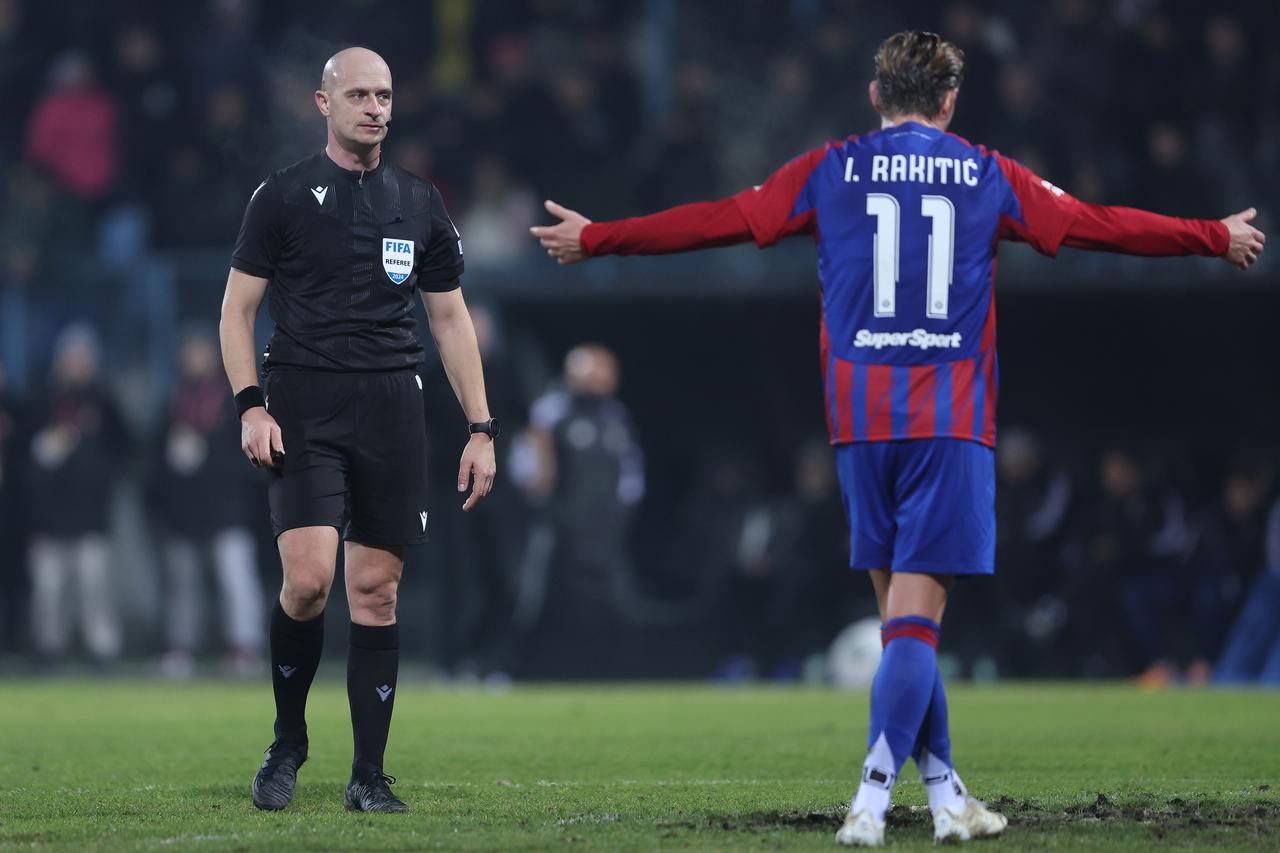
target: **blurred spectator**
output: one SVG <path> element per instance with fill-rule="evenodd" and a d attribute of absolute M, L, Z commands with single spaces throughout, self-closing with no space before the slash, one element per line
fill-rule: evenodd
<path fill-rule="evenodd" d="M 1194 636 L 1193 660 L 1186 674 L 1189 682 L 1203 684 L 1209 680 L 1211 663 L 1218 658 L 1230 617 L 1238 608 L 1244 592 L 1266 561 L 1264 542 L 1266 524 L 1267 498 L 1272 482 L 1271 471 L 1261 459 L 1246 459 L 1236 464 L 1225 478 L 1219 500 L 1200 512 L 1194 519 L 1197 542 L 1189 564 L 1191 570 L 1187 585 Z"/>
<path fill-rule="evenodd" d="M 1042 84 L 1037 70 L 1029 63 L 1011 62 L 999 68 L 995 89 L 999 99 L 999 119 L 993 132 L 1000 141 L 1001 148 L 1039 174 L 1054 175 L 1056 165 L 1049 160 L 1053 147 L 1053 129 L 1042 120 Z"/>
<path fill-rule="evenodd" d="M 622 28 L 595 27 L 579 36 L 575 42 L 575 48 L 589 78 L 594 81 L 598 91 L 604 93 L 598 105 L 608 129 L 611 146 L 624 146 L 639 132 L 641 125 L 641 99 L 640 84 L 625 43 L 628 33 Z"/>
<path fill-rule="evenodd" d="M 244 676 L 257 674 L 265 623 L 262 586 L 257 575 L 256 547 L 249 527 L 251 470 L 239 449 L 240 425 L 221 370 L 219 351 L 210 333 L 195 330 L 187 335 L 178 354 L 179 374 L 156 453 L 159 458 L 152 459 L 148 494 L 153 520 L 161 533 L 165 581 L 164 613 L 167 650 L 160 667 L 166 677 L 183 678 L 193 674 L 196 654 L 200 651 L 206 604 L 206 565 L 211 565 L 219 592 L 221 631 L 230 672 Z M 261 495 L 264 486 L 258 481 L 256 491 Z"/>
<path fill-rule="evenodd" d="M 543 158 L 549 158 L 553 164 L 561 160 L 559 113 L 551 97 L 547 81 L 540 78 L 529 39 L 523 35 L 504 32 L 489 37 L 486 51 L 496 93 L 494 104 L 498 111 L 492 124 L 498 131 L 490 137 L 499 142 L 513 172 L 533 181 L 536 187 L 549 189 L 551 185 L 546 178 L 548 164 Z M 512 128 L 520 128 L 518 133 L 511 133 Z"/>
<path fill-rule="evenodd" d="M 1005 74 L 1004 63 L 1016 63 L 1018 48 L 1017 35 L 1007 19 L 997 10 L 984 8 L 968 2 L 948 2 L 942 10 L 942 33 L 965 51 L 966 63 L 964 86 L 968 92 L 988 93 L 997 91 L 997 77 Z M 1007 100 L 1002 104 L 988 97 L 965 98 L 963 109 L 964 135 L 973 138 L 992 138 L 996 128 L 1003 128 L 1010 119 Z M 1015 154 L 1011 144 L 1001 143 L 1011 149 L 1008 153 Z M 1036 92 L 1037 83 L 1033 83 L 1029 91 Z M 1024 72 L 1035 73 L 1023 65 Z"/>
<path fill-rule="evenodd" d="M 214 87 L 203 104 L 202 115 L 204 126 L 200 133 L 200 144 L 216 178 L 206 188 L 202 198 L 202 206 L 212 233 L 231 235 L 237 231 L 246 204 L 244 192 L 247 187 L 251 192 L 266 175 L 259 165 L 262 159 L 261 143 L 264 137 L 252 115 L 253 91 L 228 83 Z"/>
<path fill-rule="evenodd" d="M 825 140 L 826 135 L 817 128 L 825 123 L 814 108 L 816 84 L 808 58 L 797 55 L 783 55 L 772 62 L 767 90 L 759 109 L 775 119 L 763 128 L 757 141 L 766 146 L 766 150 L 801 152 Z"/>
<path fill-rule="evenodd" d="M 1123 51 L 1121 61 L 1130 67 L 1143 69 L 1144 73 L 1124 74 L 1119 82 L 1126 102 L 1132 108 L 1117 116 L 1119 127 L 1136 136 L 1155 118 L 1177 114 L 1182 100 L 1186 98 L 1188 86 L 1194 84 L 1193 78 L 1189 78 L 1186 57 L 1192 46 L 1185 43 L 1168 11 L 1154 5 L 1139 15 L 1118 43 L 1118 50 Z"/>
<path fill-rule="evenodd" d="M 207 15 L 201 17 L 202 23 L 194 42 L 184 54 L 189 64 L 191 94 L 197 102 L 206 102 L 215 90 L 227 86 L 247 92 L 263 92 L 262 59 L 253 35 L 258 32 L 254 25 L 252 0 L 207 0 Z M 343 33 L 344 37 L 350 38 L 348 31 Z"/>
<path fill-rule="evenodd" d="M 201 216 L 190 216 L 190 199 L 201 198 L 207 190 L 219 192 L 217 175 L 201 147 L 194 143 L 182 143 L 166 153 L 156 167 L 164 172 L 164 179 L 151 206 L 155 219 L 156 243 L 163 247 L 209 245 L 211 230 L 208 221 Z M 255 189 L 255 185 L 242 187 L 242 203 L 246 204 Z"/>
<path fill-rule="evenodd" d="M 1244 606 L 1231 631 L 1224 651 L 1213 673 L 1214 681 L 1225 684 L 1243 684 L 1256 682 L 1272 687 L 1280 687 L 1280 500 L 1277 500 L 1268 514 L 1265 532 L 1265 570 L 1261 572 L 1249 591 Z"/>
<path fill-rule="evenodd" d="M 69 224 L 59 217 L 56 192 L 51 182 L 27 166 L 15 165 L 8 173 L 8 199 L 0 215 L 0 357 L 6 364 L 10 386 L 19 392 L 24 391 L 30 378 L 32 351 L 38 342 L 52 334 L 50 315 L 56 310 L 60 295 L 55 288 L 43 288 L 37 285 L 45 278 L 45 266 L 58 256 L 57 242 L 69 231 Z"/>
<path fill-rule="evenodd" d="M 715 119 L 714 105 L 717 83 L 714 72 L 706 63 L 689 61 L 674 70 L 675 87 L 673 108 L 643 142 L 638 161 L 636 175 L 640 209 L 655 209 L 714 195 L 720 188 L 720 164 L 717 156 L 713 123 Z M 767 169 L 776 167 L 776 163 L 759 163 L 754 180 L 766 173 Z M 606 202 L 611 208 L 619 203 L 615 198 Z M 790 151 L 779 155 L 785 159 L 796 154 Z"/>
<path fill-rule="evenodd" d="M 1168 542 L 1179 522 L 1176 499 L 1157 487 L 1134 453 L 1114 446 L 1103 453 L 1097 467 L 1097 494 L 1082 519 L 1075 576 L 1069 580 L 1072 591 L 1072 642 L 1079 654 L 1105 654 L 1105 664 L 1095 658 L 1086 665 L 1102 671 L 1087 674 L 1129 674 L 1142 671 L 1146 683 L 1157 686 L 1173 676 L 1167 632 L 1178 589 L 1172 573 Z"/>
<path fill-rule="evenodd" d="M 1180 216 L 1203 216 L 1216 209 L 1217 202 L 1210 193 L 1208 184 L 1192 158 L 1186 131 L 1168 120 L 1158 120 L 1148 127 L 1146 134 L 1148 148 L 1147 169 L 1139 192 L 1144 204 L 1153 209 Z"/>
<path fill-rule="evenodd" d="M 1205 24 L 1203 30 L 1205 66 L 1194 78 L 1196 94 L 1194 106 L 1197 118 L 1196 147 L 1203 163 L 1229 204 L 1240 203 L 1254 193 L 1255 185 L 1247 176 L 1251 169 L 1241 169 L 1240 164 L 1256 162 L 1270 134 L 1264 130 L 1262 103 L 1269 99 L 1266 95 L 1259 96 L 1257 81 L 1265 77 L 1264 68 L 1247 32 L 1239 20 L 1224 14 L 1214 14 Z"/>
<path fill-rule="evenodd" d="M 990 628 L 998 626 L 1004 639 L 999 645 L 999 667 L 1013 675 L 1069 671 L 1069 664 L 1055 658 L 1062 648 L 1069 606 L 1063 595 L 1059 551 L 1069 522 L 1073 496 L 1072 484 L 1066 472 L 1047 458 L 1040 441 L 1029 432 L 1016 428 L 1003 429 L 996 452 L 997 480 L 997 564 L 1000 568 L 999 580 L 980 595 L 960 602 L 956 613 Z M 962 639 L 982 632 L 958 630 L 952 633 Z"/>
<path fill-rule="evenodd" d="M 628 410 L 616 395 L 620 380 L 616 355 L 600 344 L 583 344 L 570 351 L 565 360 L 563 387 L 543 394 L 533 405 L 523 450 L 524 459 L 513 463 L 512 470 L 535 505 L 535 518 L 526 550 L 515 614 L 517 628 L 532 633 L 526 666 L 580 666 L 580 675 L 606 675 L 618 638 L 619 618 L 624 615 L 631 571 L 625 543 L 634 511 L 644 495 L 644 457 Z"/>
<path fill-rule="evenodd" d="M 529 254 L 535 244 L 529 239 L 528 228 L 539 221 L 539 207 L 532 192 L 508 175 L 501 161 L 493 156 L 483 156 L 476 162 L 472 186 L 473 198 L 460 224 L 461 233 L 465 235 L 468 268 L 473 270 L 497 267 L 509 267 Z"/>
<path fill-rule="evenodd" d="M 1235 140 L 1238 146 L 1256 137 L 1258 128 L 1259 104 L 1254 83 L 1260 72 L 1257 54 L 1242 21 L 1227 14 L 1213 13 L 1203 25 L 1204 71 L 1198 75 L 1198 101 L 1195 105 L 1201 120 L 1214 127 L 1213 142 Z M 1243 154 L 1248 148 L 1240 148 Z"/>
<path fill-rule="evenodd" d="M 771 567 L 766 561 L 771 553 L 763 473 L 741 448 L 721 445 L 704 452 L 681 515 L 680 539 L 691 563 L 691 571 L 700 575 L 704 610 L 716 632 L 717 662 L 713 676 L 721 681 L 736 682 L 760 676 L 759 645 L 752 641 L 761 615 L 752 599 L 754 574 Z M 755 528 L 747 535 L 752 517 L 756 519 Z"/>
<path fill-rule="evenodd" d="M 793 575 L 798 601 L 790 626 L 785 629 L 793 635 L 792 652 L 796 655 L 806 655 L 828 647 L 839 631 L 856 617 L 876 610 L 870 583 L 860 573 L 849 570 L 849 532 L 839 491 L 833 453 L 826 439 L 816 437 L 801 445 L 794 461 L 792 488 L 783 505 L 783 516 L 791 538 L 786 548 L 785 571 Z"/>
<path fill-rule="evenodd" d="M 612 151 L 629 140 L 619 139 L 609 121 L 609 114 L 603 107 L 597 81 L 578 69 L 561 69 L 551 81 L 550 91 L 557 118 L 559 144 L 547 154 L 543 164 L 547 184 L 573 197 L 590 200 L 596 198 L 597 176 L 605 169 Z"/>
<path fill-rule="evenodd" d="M 718 498 L 698 512 L 693 523 L 714 535 L 699 548 L 704 557 L 720 566 L 706 604 L 720 626 L 721 659 L 713 676 L 718 680 L 735 681 L 761 674 L 775 680 L 798 680 L 806 658 L 827 648 L 840 630 L 856 615 L 854 601 L 859 597 L 874 610 L 867 581 L 848 569 L 848 532 L 837 487 L 834 458 L 826 441 L 814 440 L 801 446 L 795 457 L 790 490 L 770 497 L 749 486 L 753 465 L 745 460 L 721 459 L 712 483 Z"/>
<path fill-rule="evenodd" d="M 161 144 L 170 144 L 177 134 L 181 103 L 176 70 L 168 60 L 165 43 L 155 29 L 140 21 L 126 24 L 116 33 L 113 46 L 115 62 L 114 88 L 119 98 L 121 117 L 124 185 L 129 194 L 147 196 L 163 182 L 164 172 L 156 167 L 154 150 Z"/>
<path fill-rule="evenodd" d="M 101 199 L 114 187 L 119 168 L 118 109 L 112 96 L 98 85 L 93 67 L 87 57 L 78 53 L 65 53 L 51 66 L 49 90 L 35 107 L 27 128 L 26 153 L 28 162 L 49 172 L 61 190 L 81 200 L 90 201 Z"/>
<path fill-rule="evenodd" d="M 66 599 L 71 587 L 84 644 L 95 661 L 104 665 L 119 656 L 123 644 L 109 565 L 110 553 L 108 538 L 110 496 L 127 450 L 125 433 L 119 412 L 99 376 L 98 338 L 88 326 L 74 325 L 63 330 L 55 344 L 53 373 L 47 398 L 32 406 L 31 431 L 24 500 L 32 532 L 29 554 L 33 593 L 31 619 L 36 651 L 51 664 L 68 654 L 71 638 L 71 610 Z"/>

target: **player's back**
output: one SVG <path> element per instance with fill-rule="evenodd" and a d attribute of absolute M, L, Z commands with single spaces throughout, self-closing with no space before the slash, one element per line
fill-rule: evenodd
<path fill-rule="evenodd" d="M 993 445 L 996 383 L 993 283 L 995 241 L 1002 216 L 1017 216 L 1016 201 L 998 156 L 932 127 L 909 122 L 828 146 L 816 163 L 797 205 L 810 204 L 815 218 L 823 296 L 827 398 L 835 442 L 954 436 Z"/>

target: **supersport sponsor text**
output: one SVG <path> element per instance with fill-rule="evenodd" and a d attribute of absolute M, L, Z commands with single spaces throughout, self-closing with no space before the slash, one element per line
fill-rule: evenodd
<path fill-rule="evenodd" d="M 888 347 L 899 347 L 908 346 L 923 350 L 934 349 L 957 349 L 961 347 L 962 337 L 961 333 L 938 334 L 932 333 L 920 328 L 907 332 L 873 332 L 865 329 L 857 330 L 853 342 L 855 347 L 881 349 Z"/>

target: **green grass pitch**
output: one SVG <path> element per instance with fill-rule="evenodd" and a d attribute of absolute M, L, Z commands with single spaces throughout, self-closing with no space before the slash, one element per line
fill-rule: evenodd
<path fill-rule="evenodd" d="M 249 782 L 268 740 L 272 714 L 268 685 L 57 680 L 0 682 L 0 849 L 186 849 L 220 850 L 835 849 L 833 837 L 859 772 L 865 737 L 866 695 L 818 689 L 681 686 L 520 687 L 502 694 L 404 683 L 397 699 L 387 770 L 400 778 L 395 790 L 411 805 L 411 814 L 374 816 L 344 813 L 341 803 L 351 753 L 345 693 L 340 681 L 322 678 L 310 698 L 311 750 L 293 805 L 284 813 L 258 813 L 249 802 Z M 1125 686 L 1024 685 L 951 689 L 955 755 L 971 789 L 1006 812 L 1012 821 L 1004 839 L 979 842 L 979 850 L 1280 849 L 1280 693 L 1181 690 L 1147 695 Z M 908 766 L 889 817 L 888 845 L 901 850 L 933 848 L 922 788 Z"/>

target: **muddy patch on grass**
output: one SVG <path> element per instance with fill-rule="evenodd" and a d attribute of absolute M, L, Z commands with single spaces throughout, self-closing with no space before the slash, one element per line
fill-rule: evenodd
<path fill-rule="evenodd" d="M 1130 822 L 1145 825 L 1160 839 L 1173 832 L 1196 829 L 1227 828 L 1246 831 L 1258 837 L 1280 832 L 1280 802 L 1272 800 L 1248 802 L 1224 802 L 1211 799 L 1190 799 L 1179 797 L 1164 799 L 1146 794 L 1132 801 L 1115 802 L 1104 793 L 1098 793 L 1093 802 L 1069 807 L 1061 815 L 1068 821 Z M 1051 812 L 1040 811 L 1018 814 L 1018 822 L 1030 825 L 1055 822 Z"/>
<path fill-rule="evenodd" d="M 720 816 L 712 816 L 700 819 L 661 820 L 658 825 L 667 837 L 683 831 L 699 831 L 711 829 L 733 832 L 767 832 L 781 829 L 805 832 L 816 831 L 835 831 L 842 824 L 847 806 L 839 805 L 821 811 L 787 812 L 773 810 Z"/>
<path fill-rule="evenodd" d="M 1040 832 L 1095 822 L 1129 823 L 1144 826 L 1157 838 L 1209 829 L 1229 829 L 1258 837 L 1280 836 L 1280 802 L 1272 800 L 1249 802 L 1223 802 L 1209 799 L 1161 798 L 1154 795 L 1136 795 L 1119 802 L 1099 791 L 1093 800 L 1062 807 L 1048 808 L 1032 800 L 1003 796 L 990 802 L 988 806 L 1010 818 L 1010 832 L 1022 827 Z M 764 811 L 690 819 L 660 821 L 659 827 L 667 837 L 686 831 L 716 830 L 753 833 L 786 830 L 801 832 L 834 832 L 842 825 L 848 806 L 842 803 L 826 809 L 800 812 Z M 927 807 L 891 807 L 886 817 L 888 828 L 932 827 L 932 817 Z"/>

